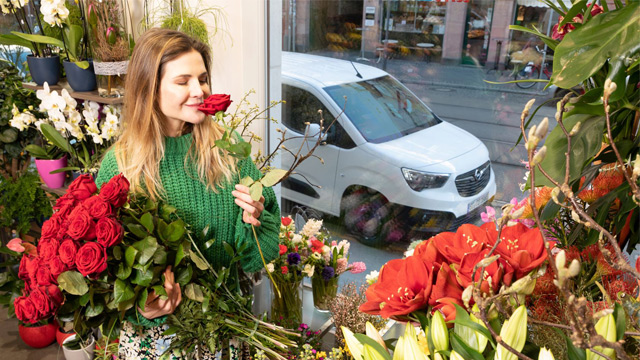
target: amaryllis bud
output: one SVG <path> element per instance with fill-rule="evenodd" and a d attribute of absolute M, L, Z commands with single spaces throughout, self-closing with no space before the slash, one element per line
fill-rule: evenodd
<path fill-rule="evenodd" d="M 106 32 L 106 37 L 108 44 L 113 45 L 115 44 L 116 40 L 116 32 L 114 28 L 113 27 L 109 27 Z"/>
<path fill-rule="evenodd" d="M 429 328 L 433 342 L 435 351 L 441 351 L 449 349 L 449 335 L 447 326 L 441 312 L 436 310 L 433 315 L 432 320 L 431 327 Z"/>
<path fill-rule="evenodd" d="M 522 351 L 524 347 L 527 336 L 527 311 L 524 305 L 520 305 L 509 319 L 505 321 L 500 331 L 500 336 L 505 343 L 518 351 Z M 494 358 L 502 360 L 518 360 L 517 356 L 499 344 Z"/>

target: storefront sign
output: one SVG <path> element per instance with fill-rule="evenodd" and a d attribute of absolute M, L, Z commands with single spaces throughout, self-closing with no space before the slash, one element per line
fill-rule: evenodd
<path fill-rule="evenodd" d="M 364 26 L 374 26 L 375 24 L 375 15 L 376 7 L 371 6 L 367 6 L 366 8 L 365 6 L 365 19 Z"/>

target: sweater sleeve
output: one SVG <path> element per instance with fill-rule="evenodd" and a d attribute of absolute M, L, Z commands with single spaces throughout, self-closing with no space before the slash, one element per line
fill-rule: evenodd
<path fill-rule="evenodd" d="M 95 182 L 99 190 L 103 184 L 107 182 L 113 177 L 119 173 L 117 162 L 115 157 L 115 153 L 113 149 L 110 149 L 105 155 L 101 163 Z"/>
<path fill-rule="evenodd" d="M 260 253 L 261 249 L 266 264 L 270 262 L 278 256 L 279 234 L 281 221 L 280 216 L 280 211 L 274 191 L 271 187 L 263 189 L 263 195 L 265 199 L 264 205 L 264 209 L 259 218 L 261 225 L 255 228 L 259 243 L 259 248 L 253 233 L 252 226 L 244 222 L 242 218 L 243 211 L 240 211 L 237 219 L 235 240 L 238 248 L 246 243 L 246 248 L 242 254 L 242 266 L 244 271 L 249 272 L 255 272 L 261 270 L 264 266 Z M 240 164 L 241 171 L 240 178 L 250 176 L 254 179 L 260 178 L 261 174 L 251 159 L 244 159 Z"/>

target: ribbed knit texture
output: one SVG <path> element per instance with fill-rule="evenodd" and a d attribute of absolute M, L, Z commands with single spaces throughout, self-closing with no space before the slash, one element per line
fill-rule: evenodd
<path fill-rule="evenodd" d="M 165 154 L 160 163 L 160 178 L 167 197 L 166 202 L 177 208 L 178 215 L 191 226 L 197 243 L 207 259 L 214 267 L 228 266 L 230 258 L 224 249 L 223 241 L 237 249 L 244 243 L 249 244 L 242 254 L 241 264 L 245 272 L 259 271 L 264 266 L 250 225 L 243 222 L 241 208 L 236 205 L 232 194 L 235 184 L 239 182 L 239 177 L 234 175 L 233 184 L 229 184 L 216 193 L 207 189 L 205 184 L 198 179 L 195 164 L 186 163 L 189 169 L 185 169 L 185 159 L 192 142 L 191 133 L 178 137 L 165 137 Z M 264 188 L 265 208 L 259 219 L 261 225 L 256 230 L 262 251 L 267 264 L 278 256 L 279 231 L 280 227 L 280 214 L 275 195 L 271 188 Z M 114 149 L 110 149 L 103 160 L 96 181 L 98 187 L 119 173 Z M 261 174 L 250 159 L 245 159 L 239 163 L 241 177 L 250 176 L 256 180 Z M 217 240 L 206 250 L 203 245 L 212 238 Z M 206 238 L 202 234 L 207 225 L 209 229 Z"/>

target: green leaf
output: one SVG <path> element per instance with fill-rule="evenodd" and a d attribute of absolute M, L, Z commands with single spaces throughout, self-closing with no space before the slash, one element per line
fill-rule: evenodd
<path fill-rule="evenodd" d="M 609 72 L 607 76 L 612 82 L 616 83 L 617 87 L 615 91 L 610 95 L 609 101 L 612 102 L 618 101 L 624 97 L 626 88 L 625 87 L 625 83 L 627 75 L 625 69 L 624 60 L 618 59 L 611 59 L 610 61 Z M 640 21 L 640 19 L 637 20 Z"/>
<path fill-rule="evenodd" d="M 167 261 L 167 252 L 161 247 L 159 248 L 158 248 L 154 255 L 153 259 L 153 263 L 159 265 L 165 265 Z"/>
<path fill-rule="evenodd" d="M 232 246 L 226 242 L 223 242 L 223 244 L 225 251 L 229 257 L 233 258 L 235 256 L 235 252 Z"/>
<path fill-rule="evenodd" d="M 128 246 L 125 251 L 125 262 L 127 266 L 131 268 L 134 265 L 136 256 L 138 254 L 138 250 L 132 246 Z"/>
<path fill-rule="evenodd" d="M 265 187 L 271 187 L 275 185 L 283 179 L 287 172 L 287 170 L 274 168 L 274 169 L 269 170 L 260 181 Z"/>
<path fill-rule="evenodd" d="M 85 315 L 87 318 L 91 318 L 100 315 L 104 310 L 104 304 L 100 303 L 94 303 L 93 307 L 90 305 L 86 308 Z"/>
<path fill-rule="evenodd" d="M 240 180 L 240 184 L 248 187 L 255 182 L 254 181 L 250 176 L 246 176 Z"/>
<path fill-rule="evenodd" d="M 205 250 L 211 247 L 216 241 L 216 239 L 211 239 L 209 240 L 204 244 L 204 248 Z"/>
<path fill-rule="evenodd" d="M 157 286 L 153 286 L 152 289 L 161 299 L 166 300 L 168 297 L 166 291 L 162 285 L 155 285 Z"/>
<path fill-rule="evenodd" d="M 144 239 L 133 244 L 132 246 L 140 252 L 140 255 L 138 259 L 138 262 L 143 265 L 147 264 L 148 261 L 153 258 L 154 254 L 158 248 L 157 239 L 151 236 L 149 236 Z"/>
<path fill-rule="evenodd" d="M 459 354 L 465 359 L 484 360 L 484 356 L 480 353 L 466 344 L 460 336 L 454 332 L 450 332 L 450 341 L 452 349 L 456 351 Z"/>
<path fill-rule="evenodd" d="M 640 49 L 640 43 L 637 39 L 640 29 L 640 7 L 638 2 L 629 2 L 626 7 L 596 16 L 591 19 L 580 27 L 567 34 L 555 49 L 551 82 L 561 88 L 572 88 L 597 72 L 608 59 L 623 56 L 627 56 Z"/>
<path fill-rule="evenodd" d="M 576 114 L 565 118 L 563 123 L 569 132 L 577 122 L 581 122 L 581 126 L 578 132 L 572 138 L 572 146 L 570 160 L 570 183 L 579 177 L 585 162 L 597 154 L 601 146 L 601 140 L 605 122 L 604 117 L 585 114 L 580 115 Z M 556 126 L 550 134 L 545 142 L 547 149 L 546 156 L 540 165 L 551 177 L 560 183 L 564 182 L 565 170 L 566 166 L 565 155 L 567 151 L 567 139 L 559 126 Z M 539 172 L 536 167 L 536 186 L 556 186 Z"/>
<path fill-rule="evenodd" d="M 557 334 L 565 339 L 567 347 L 567 358 L 573 360 L 586 360 L 586 350 L 576 347 L 573 343 L 570 338 L 566 336 L 564 332 L 556 328 L 552 328 Z"/>
<path fill-rule="evenodd" d="M 190 250 L 189 256 L 196 266 L 197 267 L 201 270 L 207 270 L 208 268 L 207 263 L 197 254 L 194 251 Z"/>
<path fill-rule="evenodd" d="M 217 306 L 224 311 L 228 312 L 229 310 L 229 308 L 225 301 L 221 300 L 223 299 L 218 298 L 217 301 Z"/>
<path fill-rule="evenodd" d="M 140 270 L 135 270 L 135 274 L 133 280 L 132 278 L 131 283 L 145 287 L 149 286 L 151 283 L 154 274 L 152 269 L 147 269 L 146 271 Z"/>
<path fill-rule="evenodd" d="M 60 274 L 57 279 L 59 285 L 61 289 L 73 295 L 83 295 L 88 292 L 88 287 L 85 280 L 84 276 L 80 273 L 76 271 L 67 271 Z"/>
<path fill-rule="evenodd" d="M 74 61 L 79 67 L 78 63 L 86 63 L 86 67 L 81 67 L 84 69 L 88 68 L 89 64 L 87 61 L 78 62 L 79 53 L 78 55 L 80 43 L 84 34 L 82 26 L 75 24 L 67 25 L 66 23 L 63 27 L 64 38 L 66 38 L 68 55 L 70 56 L 70 61 Z"/>
<path fill-rule="evenodd" d="M 128 224 L 127 226 L 128 230 L 136 236 L 141 239 L 145 238 L 148 234 L 145 230 L 144 227 L 138 224 Z"/>
<path fill-rule="evenodd" d="M 587 6 L 587 0 L 582 0 L 574 3 L 573 5 L 566 14 L 565 14 L 563 19 L 558 26 L 558 28 L 560 28 L 572 21 L 574 17 L 579 14 L 582 14 Z"/>
<path fill-rule="evenodd" d="M 125 263 L 120 263 L 118 264 L 118 268 L 116 273 L 116 277 L 120 279 L 125 280 L 131 275 L 132 269 L 132 268 Z"/>
<path fill-rule="evenodd" d="M 242 142 L 238 143 L 229 145 L 228 152 L 233 156 L 242 159 L 247 158 L 250 156 L 251 152 L 251 144 L 247 142 Z"/>
<path fill-rule="evenodd" d="M 517 25 L 510 25 L 509 28 L 511 30 L 520 31 L 532 34 L 540 38 L 547 46 L 553 50 L 557 47 L 558 41 L 552 39 L 552 38 L 547 36 L 536 30 L 529 29 L 525 27 Z"/>
<path fill-rule="evenodd" d="M 226 150 L 230 147 L 230 145 L 229 141 L 225 140 L 215 140 L 214 142 L 215 146 L 221 149 Z"/>
<path fill-rule="evenodd" d="M 66 139 L 51 125 L 47 123 L 43 123 L 40 127 L 41 131 L 45 138 L 55 145 L 55 146 L 69 154 L 73 154 L 74 150 Z"/>
<path fill-rule="evenodd" d="M 133 289 L 130 284 L 120 279 L 116 279 L 114 289 L 114 299 L 117 305 L 127 301 L 132 300 L 135 296 Z"/>
<path fill-rule="evenodd" d="M 472 321 L 467 311 L 458 305 L 455 305 L 456 311 L 456 318 L 451 322 L 455 324 L 468 327 L 479 333 L 484 336 L 495 346 L 495 341 L 491 335 L 488 329 L 481 325 Z"/>
<path fill-rule="evenodd" d="M 620 341 L 624 338 L 626 329 L 626 316 L 625 312 L 620 303 L 616 302 L 614 307 L 614 311 L 613 315 L 615 320 L 616 326 L 616 337 L 617 335 L 616 341 Z"/>
<path fill-rule="evenodd" d="M 179 219 L 169 224 L 167 228 L 167 241 L 171 242 L 175 242 L 179 240 L 184 236 L 185 232 L 185 224 L 183 220 Z"/>
<path fill-rule="evenodd" d="M 185 295 L 190 299 L 195 301 L 202 302 L 204 301 L 204 296 L 200 286 L 193 283 L 189 283 L 185 288 Z"/>
<path fill-rule="evenodd" d="M 209 308 L 210 300 L 210 298 L 209 297 L 205 297 L 202 303 L 202 311 L 203 313 L 207 313 Z"/>
<path fill-rule="evenodd" d="M 166 204 L 162 204 L 160 208 L 160 214 L 161 218 L 168 222 L 170 222 L 170 216 L 171 214 L 175 214 L 177 210 L 175 207 Z"/>
<path fill-rule="evenodd" d="M 30 34 L 22 33 L 15 31 L 11 31 L 12 34 L 30 42 L 34 42 L 35 43 L 52 45 L 57 47 L 60 49 L 64 49 L 64 43 L 60 40 L 52 37 L 34 34 Z"/>
<path fill-rule="evenodd" d="M 144 288 L 146 289 L 143 289 L 138 297 L 137 302 L 138 307 L 144 311 L 148 297 L 148 289 Z"/>
<path fill-rule="evenodd" d="M 176 282 L 182 286 L 186 286 L 191 280 L 193 273 L 193 271 L 191 265 L 189 265 L 185 268 L 179 269 L 176 278 Z"/>
<path fill-rule="evenodd" d="M 33 54 L 34 50 L 34 45 L 33 43 L 15 35 L 11 34 L 1 34 L 0 37 L 0 44 L 3 45 L 15 45 L 22 46 L 28 48 L 32 51 Z"/>
<path fill-rule="evenodd" d="M 115 259 L 119 261 L 121 260 L 123 255 L 121 247 L 116 245 L 112 248 L 112 252 Z"/>
<path fill-rule="evenodd" d="M 184 244 L 182 243 L 180 244 L 179 245 L 176 253 L 176 257 L 174 263 L 174 268 L 178 268 L 178 266 L 185 255 L 184 250 Z"/>
<path fill-rule="evenodd" d="M 250 186 L 250 195 L 253 201 L 259 201 L 262 196 L 263 185 L 259 182 L 256 182 Z"/>
<path fill-rule="evenodd" d="M 81 306 L 85 306 L 88 304 L 91 297 L 91 293 L 90 292 L 86 292 L 85 294 L 80 297 L 78 302 L 80 305 Z"/>
<path fill-rule="evenodd" d="M 371 338 L 363 334 L 355 333 L 354 335 L 355 337 L 361 344 L 370 346 L 371 347 L 385 359 L 390 360 L 392 359 L 388 351 L 385 350 L 383 346 Z"/>
<path fill-rule="evenodd" d="M 140 223 L 146 228 L 149 233 L 152 233 L 154 229 L 153 218 L 151 214 L 147 212 L 142 215 L 140 219 Z"/>
<path fill-rule="evenodd" d="M 43 148 L 34 144 L 30 144 L 25 147 L 25 150 L 31 154 L 34 158 L 39 159 L 49 159 L 49 155 L 47 151 Z M 17 132 L 13 129 L 7 129 L 10 130 L 14 130 L 15 134 L 15 138 L 12 140 L 6 136 L 5 132 L 2 133 L 2 136 L 0 136 L 0 140 L 6 143 L 15 141 L 17 138 Z"/>

